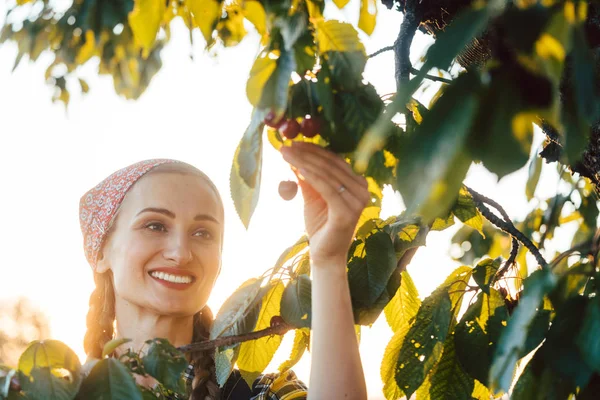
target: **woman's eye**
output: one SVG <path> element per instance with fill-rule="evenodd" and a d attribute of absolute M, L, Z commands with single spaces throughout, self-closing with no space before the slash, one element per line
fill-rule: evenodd
<path fill-rule="evenodd" d="M 150 223 L 146 225 L 146 228 L 151 230 L 152 231 L 164 231 L 165 229 L 164 225 L 160 223 Z"/>
<path fill-rule="evenodd" d="M 206 230 L 202 230 L 195 233 L 194 236 L 199 237 L 203 237 L 207 239 L 211 239 L 212 238 L 212 234 L 208 231 Z"/>

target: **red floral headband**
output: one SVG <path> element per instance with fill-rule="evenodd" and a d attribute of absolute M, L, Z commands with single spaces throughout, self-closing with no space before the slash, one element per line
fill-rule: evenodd
<path fill-rule="evenodd" d="M 84 248 L 86 257 L 93 270 L 95 270 L 98 256 L 101 247 L 115 215 L 128 190 L 145 174 L 159 165 L 179 162 L 171 159 L 149 159 L 126 167 L 114 173 L 105 179 L 80 198 L 79 211 L 80 224 L 84 240 Z"/>

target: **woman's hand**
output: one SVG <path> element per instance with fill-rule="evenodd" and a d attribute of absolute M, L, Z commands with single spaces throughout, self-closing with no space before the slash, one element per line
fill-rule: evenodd
<path fill-rule="evenodd" d="M 370 199 L 367 182 L 365 178 L 354 173 L 350 165 L 337 155 L 314 144 L 301 142 L 293 142 L 291 147 L 282 147 L 281 152 L 285 160 L 291 164 L 298 178 L 304 201 L 304 212 L 306 229 L 310 244 L 311 258 L 320 265 L 328 265 L 332 261 L 346 260 L 347 254 L 359 217 Z"/>

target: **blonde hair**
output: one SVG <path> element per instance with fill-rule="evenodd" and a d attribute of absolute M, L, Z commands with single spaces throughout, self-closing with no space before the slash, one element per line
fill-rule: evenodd
<path fill-rule="evenodd" d="M 116 318 L 115 305 L 115 297 L 112 272 L 108 271 L 104 273 L 94 273 L 95 288 L 90 297 L 88 313 L 86 319 L 87 330 L 84 339 L 84 349 L 88 357 L 100 358 L 105 344 L 114 338 L 114 323 Z M 194 371 L 194 377 L 189 388 L 190 400 L 216 400 L 220 398 L 220 390 L 217 383 L 215 367 L 214 350 L 197 351 L 191 354 L 191 361 Z M 214 190 L 223 213 L 223 204 L 219 193 L 215 185 L 203 172 L 188 164 L 181 162 L 159 165 L 148 172 L 145 176 L 154 173 L 179 173 L 196 175 L 204 180 Z M 193 327 L 192 342 L 196 342 L 208 340 L 213 321 L 213 314 L 208 306 L 205 306 L 193 316 Z M 103 242 L 106 243 L 115 224 L 119 211 L 117 209 L 111 222 L 109 231 Z M 223 230 L 221 230 L 221 247 L 223 242 Z"/>

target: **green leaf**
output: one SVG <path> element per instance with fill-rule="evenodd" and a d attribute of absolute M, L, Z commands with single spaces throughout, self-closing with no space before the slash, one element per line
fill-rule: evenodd
<path fill-rule="evenodd" d="M 314 67 L 316 60 L 316 47 L 314 43 L 314 39 L 311 31 L 307 30 L 297 39 L 294 45 L 294 54 L 296 61 L 296 70 L 300 76 L 304 76 L 307 71 L 311 71 Z"/>
<path fill-rule="evenodd" d="M 395 370 L 395 378 L 399 388 L 405 393 L 408 399 L 419 388 L 429 372 L 440 359 L 443 345 L 446 339 L 452 318 L 452 304 L 446 286 L 437 289 L 428 297 L 424 300 L 417 314 L 415 323 L 410 328 L 402 344 Z"/>
<path fill-rule="evenodd" d="M 487 381 L 495 349 L 501 333 L 509 318 L 503 298 L 498 291 L 492 289 L 487 293 L 480 293 L 475 303 L 470 306 L 455 329 L 455 347 L 456 355 L 465 371 L 474 378 L 482 382 Z"/>
<path fill-rule="evenodd" d="M 528 177 L 526 185 L 526 197 L 529 202 L 533 197 L 540 178 L 543 165 L 543 161 L 542 157 L 535 155 L 533 159 L 531 160 L 528 171 Z"/>
<path fill-rule="evenodd" d="M 288 360 L 284 362 L 280 365 L 278 369 L 280 373 L 282 373 L 292 368 L 302 357 L 305 351 L 308 347 L 310 343 L 310 330 L 306 328 L 296 329 L 291 353 Z"/>
<path fill-rule="evenodd" d="M 348 278 L 351 296 L 353 301 L 353 305 L 367 307 L 371 306 L 381 295 L 386 288 L 388 281 L 396 267 L 396 258 L 393 244 L 389 234 L 383 231 L 379 231 L 367 237 L 365 243 L 366 257 L 353 257 L 348 265 Z"/>
<path fill-rule="evenodd" d="M 182 374 L 188 365 L 185 355 L 178 350 L 165 339 L 152 339 L 145 342 L 150 345 L 146 355 L 142 359 L 145 371 L 168 389 L 179 394 L 185 393 L 185 382 L 182 378 Z"/>
<path fill-rule="evenodd" d="M 490 285 L 492 282 L 495 275 L 501 264 L 501 257 L 494 260 L 487 258 L 478 263 L 473 272 L 473 277 L 475 281 L 484 293 L 489 295 L 490 291 Z"/>
<path fill-rule="evenodd" d="M 381 378 L 384 385 L 383 392 L 387 400 L 394 400 L 402 398 L 404 396 L 404 392 L 399 387 L 395 377 L 400 351 L 404 342 L 409 329 L 409 325 L 402 325 L 399 330 L 395 332 L 392 338 L 386 347 L 380 369 Z"/>
<path fill-rule="evenodd" d="M 499 390 L 508 391 L 512 379 L 515 365 L 521 354 L 525 346 L 528 329 L 536 314 L 536 310 L 542 301 L 544 296 L 556 286 L 557 279 L 551 271 L 544 269 L 533 272 L 523 283 L 524 290 L 518 305 L 514 311 L 498 343 L 490 371 L 490 382 L 492 390 Z"/>
<path fill-rule="evenodd" d="M 536 314 L 528 328 L 527 337 L 525 343 L 524 348 L 520 356 L 524 356 L 528 354 L 540 345 L 545 338 L 549 327 L 551 315 L 551 310 L 542 309 L 538 310 Z"/>
<path fill-rule="evenodd" d="M 123 400 L 143 400 L 142 394 L 126 366 L 114 358 L 107 358 L 98 361 L 92 369 L 89 375 L 84 379 L 80 393 L 81 398 L 90 399 Z"/>
<path fill-rule="evenodd" d="M 454 215 L 451 211 L 447 217 L 442 218 L 440 217 L 435 218 L 431 226 L 431 230 L 436 231 L 441 231 L 446 229 L 453 225 L 454 225 L 455 221 L 454 220 Z"/>
<path fill-rule="evenodd" d="M 303 250 L 308 246 L 308 239 L 306 235 L 303 235 L 295 244 L 289 247 L 285 250 L 282 253 L 275 264 L 274 271 L 271 275 L 272 276 L 279 271 L 279 270 L 284 264 L 295 256 Z"/>
<path fill-rule="evenodd" d="M 545 341 L 542 347 L 538 350 L 543 357 L 545 363 L 574 386 L 583 387 L 589 382 L 593 373 L 592 367 L 586 363 L 585 352 L 594 351 L 594 349 L 581 348 L 576 339 L 586 340 L 587 332 L 581 333 L 586 310 L 589 300 L 581 295 L 569 299 L 557 309 L 555 318 L 553 319 Z"/>
<path fill-rule="evenodd" d="M 237 364 L 244 379 L 251 388 L 256 378 L 266 369 L 278 348 L 283 337 L 279 335 L 275 335 L 270 337 L 265 337 L 254 340 L 243 342 L 240 347 L 239 356 L 237 360 Z M 261 330 L 270 327 L 271 317 L 280 315 L 280 307 L 284 286 L 283 282 L 279 280 L 270 282 L 271 289 L 264 296 L 261 309 L 256 324 L 255 331 Z"/>
<path fill-rule="evenodd" d="M 421 221 L 417 218 L 401 218 L 387 226 L 384 226 L 384 230 L 389 233 L 392 239 L 397 258 L 401 257 L 404 253 L 408 249 L 425 245 L 427 235 L 429 230 L 422 226 Z"/>
<path fill-rule="evenodd" d="M 407 271 L 403 271 L 401 275 L 401 284 L 395 295 L 384 309 L 386 319 L 393 332 L 397 332 L 405 326 L 409 326 L 416 316 L 421 304 L 416 287 L 412 279 Z"/>
<path fill-rule="evenodd" d="M 277 61 L 271 57 L 270 57 L 268 52 L 262 51 L 256 59 L 250 71 L 250 75 L 246 84 L 246 94 L 249 102 L 255 107 L 259 105 L 262 96 L 263 90 L 269 79 L 273 74 L 277 67 Z"/>
<path fill-rule="evenodd" d="M 397 171 L 397 182 L 409 214 L 417 213 L 423 217 L 423 222 L 427 224 L 442 215 L 446 215 L 456 199 L 471 162 L 470 157 L 463 151 L 464 143 L 470 129 L 477 107 L 477 99 L 473 92 L 478 86 L 477 79 L 466 74 L 457 79 L 455 84 L 449 86 L 445 93 L 435 104 L 424 120 L 408 138 L 401 148 L 400 161 Z"/>
<path fill-rule="evenodd" d="M 123 344 L 130 342 L 131 342 L 131 339 L 125 338 L 117 338 L 119 339 L 115 339 L 111 340 L 104 345 L 102 354 L 102 358 L 105 358 L 114 352 L 117 348 Z"/>
<path fill-rule="evenodd" d="M 211 340 L 222 336 L 226 333 L 232 332 L 232 334 L 237 334 L 246 333 L 254 329 L 256 318 L 253 323 L 250 321 L 246 324 L 244 320 L 253 316 L 257 317 L 259 312 L 255 312 L 256 306 L 260 304 L 262 279 L 251 278 L 242 284 L 222 305 L 216 317 L 211 330 L 210 335 Z"/>
<path fill-rule="evenodd" d="M 364 46 L 360 40 L 357 32 L 351 24 L 341 22 L 334 20 L 319 21 L 316 26 L 316 38 L 320 55 L 327 63 L 330 75 L 335 87 L 345 90 L 354 90 L 361 85 L 362 74 L 367 60 Z"/>
<path fill-rule="evenodd" d="M 340 153 L 348 153 L 354 151 L 360 139 L 379 114 L 383 107 L 383 104 L 374 87 L 369 84 L 365 85 L 361 84 L 351 92 L 339 91 L 333 95 L 334 107 L 334 120 L 335 128 L 328 135 L 322 134 L 323 137 L 330 142 L 330 149 L 335 152 Z"/>
<path fill-rule="evenodd" d="M 299 276 L 288 284 L 283 293 L 281 303 L 281 315 L 287 323 L 298 328 L 310 328 L 311 322 L 311 281 L 309 276 L 304 274 Z"/>
<path fill-rule="evenodd" d="M 570 385 L 559 375 L 546 366 L 538 351 L 525 367 L 515 385 L 511 395 L 511 400 L 562 400 L 567 399 L 574 388 Z M 581 397 L 577 394 L 577 400 Z"/>
<path fill-rule="evenodd" d="M 262 161 L 262 133 L 264 126 L 264 119 L 268 111 L 261 109 L 254 109 L 252 115 L 251 121 L 235 152 L 230 174 L 230 189 L 232 198 L 237 212 L 244 226 L 248 228 L 253 213 L 257 205 L 260 189 Z"/>
<path fill-rule="evenodd" d="M 331 123 L 335 117 L 334 111 L 335 109 L 335 104 L 332 85 L 331 77 L 327 60 L 321 60 L 322 67 L 317 74 L 316 92 L 319 102 L 323 109 L 322 112 L 326 120 Z"/>
<path fill-rule="evenodd" d="M 78 391 L 81 380 L 81 365 L 77 356 L 68 346 L 58 340 L 45 340 L 41 341 L 33 341 L 21 355 L 19 359 L 20 384 L 26 397 L 33 400 L 51 398 L 59 400 L 73 399 Z"/>
<path fill-rule="evenodd" d="M 578 111 L 590 126 L 596 123 L 600 120 L 600 80 L 596 74 L 595 67 L 597 62 L 594 58 L 592 50 L 587 42 L 586 34 L 584 25 L 580 24 L 573 29 L 572 38 L 572 65 L 576 104 Z"/>
<path fill-rule="evenodd" d="M 575 338 L 575 342 L 581 353 L 583 359 L 597 374 L 600 370 L 600 335 L 597 334 L 600 332 L 600 298 L 596 297 L 592 297 L 586 306 L 583 318 L 583 322 L 580 330 Z"/>
<path fill-rule="evenodd" d="M 475 386 L 475 380 L 463 370 L 455 352 L 455 343 L 453 335 L 449 335 L 444 345 L 442 356 L 438 364 L 435 368 L 430 377 L 431 383 L 429 390 L 431 400 L 460 399 L 471 399 Z"/>
<path fill-rule="evenodd" d="M 215 366 L 217 382 L 221 387 L 226 383 L 234 367 L 239 354 L 240 346 L 239 342 L 231 346 L 227 346 L 222 348 L 217 349 L 215 357 Z"/>
<path fill-rule="evenodd" d="M 262 108 L 274 111 L 276 115 L 282 115 L 286 110 L 288 103 L 288 94 L 291 81 L 291 74 L 296 68 L 296 64 L 293 50 L 281 49 L 279 56 L 276 61 L 276 68 L 265 84 L 260 97 L 259 108 Z"/>
<path fill-rule="evenodd" d="M 452 209 L 452 213 L 461 221 L 465 224 L 477 230 L 481 235 L 485 237 L 483 230 L 483 216 L 476 206 L 472 196 L 468 191 L 464 185 L 460 188 L 458 197 L 454 206 Z"/>
<path fill-rule="evenodd" d="M 387 108 L 385 114 L 381 114 L 374 125 L 360 143 L 357 156 L 357 170 L 362 171 L 368 165 L 368 161 L 375 152 L 382 147 L 387 137 L 393 132 L 391 119 L 399 112 L 404 110 L 412 95 L 416 91 L 427 74 L 433 68 L 446 69 L 454 58 L 461 53 L 467 44 L 471 43 L 474 37 L 478 37 L 487 26 L 488 20 L 499 12 L 498 2 L 489 2 L 483 7 L 469 8 L 460 13 L 453 20 L 438 36 L 434 44 L 429 48 L 425 57 L 425 63 L 420 69 L 418 74 L 406 85 L 400 89 L 394 100 Z M 437 119 L 441 116 L 434 116 L 433 119 Z M 505 4 L 501 2 L 501 8 Z"/>
<path fill-rule="evenodd" d="M 468 141 L 468 147 L 476 160 L 480 160 L 488 170 L 496 174 L 500 178 L 519 169 L 525 165 L 529 159 L 533 134 L 533 123 L 537 121 L 537 113 L 535 109 L 541 106 L 537 104 L 530 104 L 522 86 L 518 83 L 526 80 L 537 92 L 546 93 L 550 100 L 552 95 L 550 83 L 547 79 L 533 75 L 521 68 L 503 65 L 490 72 L 491 82 L 481 91 L 480 106 L 473 129 Z"/>
<path fill-rule="evenodd" d="M 279 28 L 283 41 L 285 50 L 290 51 L 294 46 L 297 41 L 304 33 L 308 31 L 307 26 L 307 15 L 302 11 L 298 11 L 290 16 L 280 17 L 276 18 L 274 25 Z"/>

